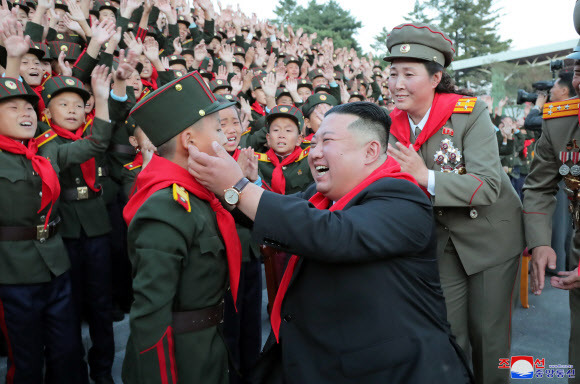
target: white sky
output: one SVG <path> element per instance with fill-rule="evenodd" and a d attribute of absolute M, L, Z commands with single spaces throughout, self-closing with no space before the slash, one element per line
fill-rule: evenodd
<path fill-rule="evenodd" d="M 575 1 L 571 0 L 549 0 L 548 2 L 539 0 L 495 0 L 495 6 L 502 9 L 502 16 L 500 20 L 499 34 L 502 39 L 512 38 L 512 49 L 520 49 L 580 38 L 574 29 L 572 17 Z M 363 27 L 359 29 L 358 38 L 363 51 L 368 52 L 373 41 L 373 37 L 379 33 L 384 25 L 388 30 L 405 21 L 403 17 L 411 12 L 414 4 L 414 0 L 336 0 L 344 9 L 348 9 L 355 18 L 362 22 Z M 256 13 L 259 19 L 270 19 L 275 17 L 273 12 L 278 2 L 270 0 L 221 0 L 223 6 L 240 4 L 243 11 L 247 14 Z M 308 0 L 297 0 L 300 5 L 306 5 Z M 325 0 L 316 0 L 320 3 Z M 217 5 L 216 0 L 211 0 Z"/>

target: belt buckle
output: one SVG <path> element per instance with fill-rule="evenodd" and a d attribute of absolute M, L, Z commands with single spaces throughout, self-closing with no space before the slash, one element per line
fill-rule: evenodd
<path fill-rule="evenodd" d="M 77 187 L 77 200 L 84 200 L 89 198 L 88 193 L 88 187 L 84 186 L 85 187 Z"/>
<path fill-rule="evenodd" d="M 45 230 L 44 225 L 38 225 L 37 228 L 37 240 L 41 242 L 45 242 L 49 237 L 49 228 L 48 225 L 46 229 Z"/>

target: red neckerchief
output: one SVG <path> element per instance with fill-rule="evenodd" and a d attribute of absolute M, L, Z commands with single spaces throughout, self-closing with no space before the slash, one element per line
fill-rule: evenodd
<path fill-rule="evenodd" d="M 308 200 L 318 209 L 328 209 L 332 211 L 342 210 L 352 199 L 371 184 L 380 179 L 385 178 L 393 178 L 407 180 L 418 186 L 419 186 L 414 177 L 407 173 L 400 172 L 400 165 L 393 159 L 389 157 L 387 160 L 364 180 L 329 208 L 331 201 L 319 192 L 318 192 Z M 293 255 L 289 261 L 277 292 L 273 305 L 271 313 L 271 323 L 273 331 L 277 341 L 279 342 L 279 333 L 281 321 L 281 307 L 295 268 L 300 257 Z"/>
<path fill-rule="evenodd" d="M 524 142 L 524 147 L 523 152 L 524 158 L 527 158 L 528 154 L 528 148 L 534 141 L 535 143 L 535 139 L 526 139 Z"/>
<path fill-rule="evenodd" d="M 301 147 L 296 146 L 293 152 L 285 158 L 281 162 L 276 154 L 273 149 L 270 148 L 266 153 L 269 159 L 275 167 L 275 168 L 272 174 L 272 178 L 270 187 L 272 191 L 281 194 L 285 194 L 286 181 L 283 172 L 283 167 L 296 161 L 299 157 L 302 151 Z"/>
<path fill-rule="evenodd" d="M 57 125 L 50 120 L 45 118 L 44 120 L 49 126 L 58 136 L 74 141 L 81 139 L 85 131 L 88 127 L 92 125 L 93 121 L 89 120 L 84 126 L 80 126 L 74 133 Z M 96 192 L 100 191 L 100 185 L 97 189 L 96 182 L 96 163 L 94 157 L 79 165 L 81 169 L 85 182 L 90 189 Z"/>
<path fill-rule="evenodd" d="M 416 151 L 432 136 L 441 129 L 451 116 L 458 100 L 465 96 L 456 94 L 446 93 L 435 93 L 429 117 L 424 127 L 418 137 L 417 137 L 413 146 Z M 390 133 L 402 144 L 408 148 L 410 144 L 410 126 L 407 112 L 395 108 L 390 115 L 392 122 Z"/>
<path fill-rule="evenodd" d="M 37 116 L 42 116 L 43 113 L 46 107 L 44 101 L 42 97 L 43 84 L 40 84 L 40 85 L 33 87 L 32 88 L 39 98 L 36 110 L 37 112 Z"/>
<path fill-rule="evenodd" d="M 158 87 L 157 82 L 158 74 L 157 70 L 152 65 L 152 73 L 151 77 L 147 80 L 142 78 L 141 79 L 142 84 L 146 87 L 153 88 L 151 89 L 156 90 Z"/>
<path fill-rule="evenodd" d="M 231 156 L 235 159 L 234 160 L 238 161 L 239 157 L 241 152 L 239 148 L 236 148 L 234 152 L 233 152 Z"/>
<path fill-rule="evenodd" d="M 225 244 L 228 263 L 230 285 L 235 304 L 236 302 L 240 275 L 242 251 L 234 220 L 230 213 L 223 207 L 217 197 L 203 186 L 183 168 L 164 158 L 154 155 L 146 167 L 141 171 L 136 180 L 137 190 L 130 199 L 124 209 L 123 216 L 128 226 L 142 204 L 155 192 L 172 185 L 177 184 L 200 199 L 208 202 L 216 215 L 218 227 Z"/>
<path fill-rule="evenodd" d="M 266 113 L 262 105 L 257 102 L 259 101 L 255 101 L 251 106 L 251 109 L 262 116 L 265 116 L 266 114 Z"/>
<path fill-rule="evenodd" d="M 50 202 L 50 207 L 46 216 L 44 227 L 46 229 L 49 222 L 52 209 L 59 197 L 60 193 L 60 186 L 58 176 L 55 171 L 50 162 L 47 158 L 37 155 L 38 147 L 35 139 L 29 139 L 27 146 L 17 141 L 0 134 L 0 149 L 7 152 L 23 155 L 32 162 L 33 169 L 40 176 L 42 183 L 42 189 L 41 206 L 38 212 L 41 212 Z"/>
<path fill-rule="evenodd" d="M 314 132 L 310 134 L 303 139 L 303 142 L 306 143 L 310 143 L 315 133 Z"/>

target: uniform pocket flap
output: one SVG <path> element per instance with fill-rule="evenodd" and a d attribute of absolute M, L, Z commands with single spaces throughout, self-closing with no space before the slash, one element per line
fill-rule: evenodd
<path fill-rule="evenodd" d="M 204 237 L 199 239 L 200 249 L 200 253 L 212 253 L 217 255 L 219 252 L 225 250 L 224 244 L 219 236 L 211 236 L 209 237 Z"/>
<path fill-rule="evenodd" d="M 0 178 L 4 178 L 10 181 L 10 182 L 14 182 L 24 180 L 26 179 L 26 175 L 22 169 L 3 169 L 0 173 Z"/>

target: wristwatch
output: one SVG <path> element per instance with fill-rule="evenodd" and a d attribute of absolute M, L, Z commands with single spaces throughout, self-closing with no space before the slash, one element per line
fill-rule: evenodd
<path fill-rule="evenodd" d="M 237 182 L 234 186 L 229 188 L 224 191 L 224 201 L 230 205 L 236 205 L 239 201 L 240 195 L 242 191 L 250 182 L 247 178 L 244 177 Z"/>

